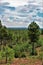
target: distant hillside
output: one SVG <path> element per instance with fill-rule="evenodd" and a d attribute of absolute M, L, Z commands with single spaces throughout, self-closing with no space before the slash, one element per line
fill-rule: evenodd
<path fill-rule="evenodd" d="M 7 29 L 16 30 L 23 30 L 28 28 L 9 28 Z"/>

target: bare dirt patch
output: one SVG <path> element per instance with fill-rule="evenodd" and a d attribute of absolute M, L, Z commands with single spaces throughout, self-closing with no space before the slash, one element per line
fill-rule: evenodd
<path fill-rule="evenodd" d="M 22 59 L 16 58 L 18 59 L 14 59 L 14 62 L 10 65 L 42 65 L 41 61 L 37 59 L 36 60 L 32 59 L 20 58 Z"/>

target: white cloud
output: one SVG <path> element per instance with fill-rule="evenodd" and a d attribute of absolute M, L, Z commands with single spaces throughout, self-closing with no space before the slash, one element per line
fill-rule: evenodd
<path fill-rule="evenodd" d="M 19 27 L 27 27 L 28 23 L 22 22 L 17 23 L 19 22 L 9 22 L 10 20 L 6 21 L 8 22 L 4 22 L 1 23 L 7 27 L 13 27 L 11 28 L 16 27 L 14 28 Z"/>
<path fill-rule="evenodd" d="M 26 0 L 1 0 L 1 3 L 5 3 L 8 2 L 10 4 L 6 6 L 10 7 L 9 6 L 11 7 L 17 7 L 14 9 L 16 10 L 12 10 L 12 8 L 11 9 L 11 10 L 8 8 L 3 8 L 2 6 L 2 9 L 4 9 L 4 13 L 2 14 L 0 14 L 0 19 L 2 19 L 2 24 L 8 27 L 28 27 L 28 23 L 29 24 L 33 21 L 34 21 L 38 24 L 39 24 L 40 27 L 43 28 L 43 23 L 42 25 L 43 19 L 43 17 L 37 15 L 39 14 L 37 14 L 38 12 L 41 13 L 42 12 L 43 14 L 43 8 L 41 4 L 42 2 L 42 0 L 28 0 L 30 1 Z M 5 6 L 7 5 L 2 5 Z M 1 12 L 1 8 L 0 10 Z M 25 6 L 25 4 L 26 4 L 26 5 Z"/>
<path fill-rule="evenodd" d="M 34 5 L 42 5 L 43 0 L 29 0 L 28 3 L 30 3 Z"/>
<path fill-rule="evenodd" d="M 22 5 L 22 6 L 26 4 L 27 4 L 28 0 L 3 0 L 0 2 L 6 2 L 10 3 L 9 6 L 12 6 L 17 7 Z"/>

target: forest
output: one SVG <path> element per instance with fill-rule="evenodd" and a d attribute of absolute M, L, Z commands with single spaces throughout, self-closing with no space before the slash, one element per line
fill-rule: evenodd
<path fill-rule="evenodd" d="M 34 65 L 34 64 L 31 64 L 31 63 L 34 63 L 35 61 L 38 61 L 39 62 L 39 65 L 43 65 L 43 29 L 40 29 L 40 27 L 35 22 L 33 22 L 28 26 L 28 28 L 24 28 L 24 29 L 13 29 L 13 28 L 8 28 L 2 25 L 1 20 L 0 20 L 0 65 Z M 19 58 L 19 61 L 22 58 L 22 59 L 29 59 L 28 62 L 27 62 L 28 64 L 25 64 L 26 63 L 12 64 L 13 63 L 13 61 L 15 62 L 16 59 Z M 38 65 L 37 63 L 36 65 Z M 29 61 L 30 60 L 30 62 Z M 33 61 L 32 60 L 33 60 Z M 32 62 L 31 61 L 32 61 Z M 33 61 L 34 61 L 34 62 Z M 30 64 L 29 63 L 30 63 Z"/>

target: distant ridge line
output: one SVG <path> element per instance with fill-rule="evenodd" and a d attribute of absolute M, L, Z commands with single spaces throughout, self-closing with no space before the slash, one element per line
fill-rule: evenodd
<path fill-rule="evenodd" d="M 9 28 L 8 29 L 16 30 L 20 30 L 29 29 L 27 28 Z"/>
<path fill-rule="evenodd" d="M 26 28 L 7 28 L 11 30 L 11 29 L 14 30 L 20 30 L 29 29 L 25 27 Z M 43 30 L 43 28 L 39 28 L 42 30 Z"/>

